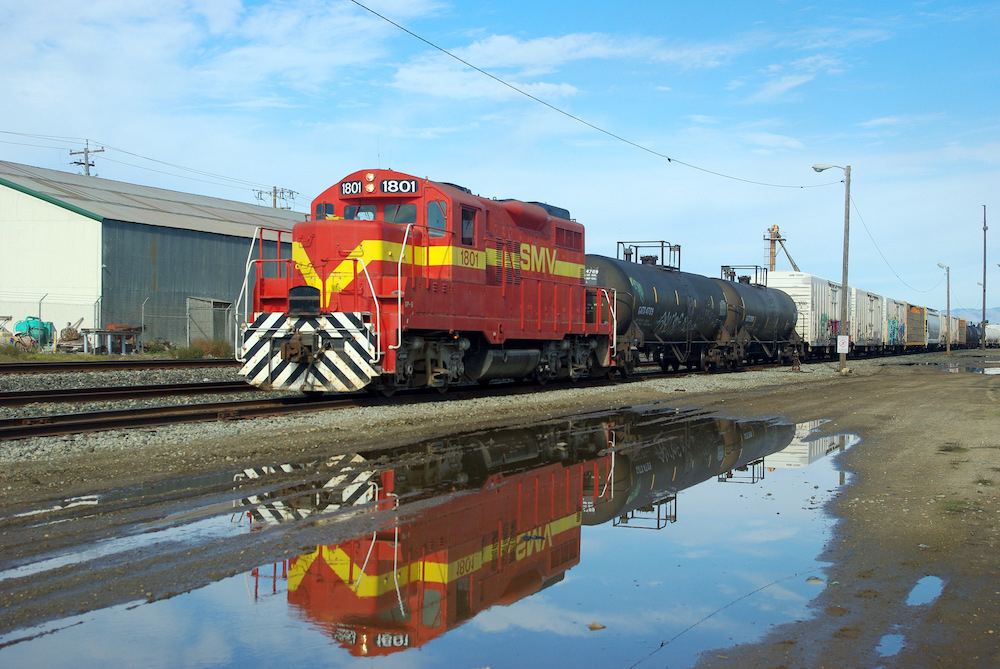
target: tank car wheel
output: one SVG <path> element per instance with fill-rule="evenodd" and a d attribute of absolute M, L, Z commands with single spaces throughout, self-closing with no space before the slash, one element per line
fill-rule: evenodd
<path fill-rule="evenodd" d="M 698 369 L 704 372 L 708 372 L 712 369 L 712 364 L 710 359 L 705 350 L 701 350 L 699 356 Z"/>

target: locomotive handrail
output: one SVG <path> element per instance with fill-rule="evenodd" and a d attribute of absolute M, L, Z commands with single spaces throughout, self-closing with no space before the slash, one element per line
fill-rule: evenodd
<path fill-rule="evenodd" d="M 396 345 L 390 344 L 387 348 L 392 350 L 396 350 L 400 348 L 402 343 L 402 310 L 403 298 L 402 275 L 402 265 L 405 255 L 408 240 L 413 224 L 408 224 L 405 232 L 399 259 L 397 263 L 397 287 L 396 291 L 397 297 L 397 341 Z"/>
<path fill-rule="evenodd" d="M 365 276 L 371 291 L 373 301 L 375 302 L 376 324 L 376 355 L 373 362 L 377 363 L 382 359 L 381 343 L 381 313 L 380 304 L 374 288 L 374 286 L 366 265 L 362 258 L 355 258 L 356 261 L 360 263 Z"/>
<path fill-rule="evenodd" d="M 249 299 L 248 282 L 250 269 L 254 262 L 253 257 L 254 248 L 255 248 L 258 234 L 261 234 L 261 226 L 256 226 L 246 261 L 243 280 L 240 292 L 236 300 L 237 307 L 243 300 L 244 314 L 246 320 L 247 320 L 249 305 L 247 302 Z M 239 318 L 238 313 L 235 316 L 238 323 Z"/>
<path fill-rule="evenodd" d="M 617 289 L 611 289 L 615 296 L 615 300 L 612 301 L 607 289 L 601 287 L 600 292 L 608 299 L 609 311 L 611 315 L 612 335 L 612 350 L 617 350 L 617 318 L 616 311 Z"/>

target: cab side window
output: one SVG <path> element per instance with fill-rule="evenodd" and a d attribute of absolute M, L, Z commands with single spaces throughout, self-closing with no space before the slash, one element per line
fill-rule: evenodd
<path fill-rule="evenodd" d="M 461 231 L 461 240 L 464 245 L 474 245 L 476 240 L 476 232 L 475 228 L 476 220 L 476 210 L 462 208 Z"/>
<path fill-rule="evenodd" d="M 446 228 L 446 203 L 443 201 L 436 200 L 428 202 L 427 209 L 427 226 L 431 237 L 444 237 Z"/>

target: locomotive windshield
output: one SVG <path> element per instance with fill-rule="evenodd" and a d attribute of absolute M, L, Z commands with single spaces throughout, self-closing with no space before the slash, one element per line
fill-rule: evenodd
<path fill-rule="evenodd" d="M 350 205 L 345 207 L 344 214 L 344 218 L 347 220 L 375 220 L 376 210 L 376 205 Z"/>
<path fill-rule="evenodd" d="M 416 219 L 417 209 L 415 204 L 387 204 L 384 208 L 384 219 L 387 223 L 406 224 L 416 223 Z"/>

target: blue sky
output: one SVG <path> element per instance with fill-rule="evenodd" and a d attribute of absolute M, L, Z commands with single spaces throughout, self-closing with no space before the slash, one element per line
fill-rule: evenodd
<path fill-rule="evenodd" d="M 482 0 L 369 0 L 363 5 L 522 92 L 484 75 L 348 0 L 162 0 L 158 2 L 43 0 L 29 3 L 0 0 L 0 159 L 73 172 L 85 139 L 107 149 L 93 158 L 101 177 L 253 202 L 255 189 L 284 188 L 298 192 L 293 208 L 305 212 L 312 197 L 354 170 L 381 166 L 462 185 L 483 196 L 545 201 L 566 208 L 587 227 L 589 251 L 614 255 L 617 240 L 663 240 L 682 245 L 682 269 L 717 276 L 721 264 L 766 264 L 764 235 L 769 225 L 779 225 L 799 269 L 840 281 L 844 194 L 841 170 L 813 173 L 816 162 L 852 167 L 850 283 L 913 303 L 945 308 L 944 264 L 951 266 L 952 309 L 982 307 L 983 217 L 1000 216 L 1000 63 L 994 41 L 1000 33 L 1000 2 L 629 2 Z M 1000 291 L 1000 220 L 988 231 L 987 287 Z"/>

